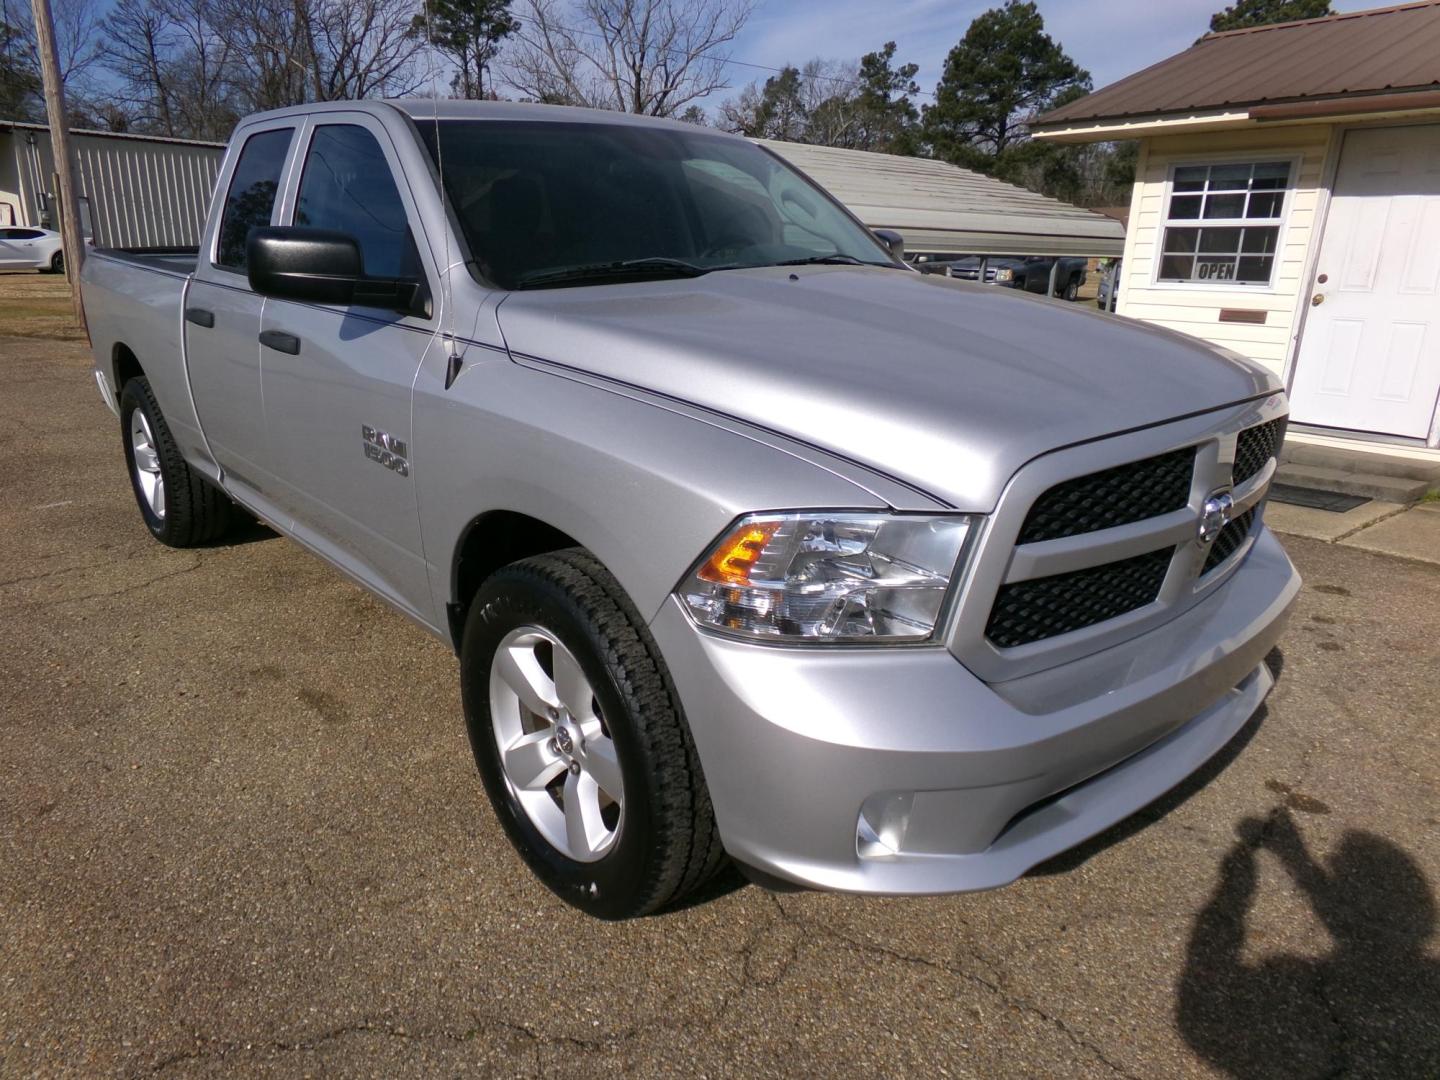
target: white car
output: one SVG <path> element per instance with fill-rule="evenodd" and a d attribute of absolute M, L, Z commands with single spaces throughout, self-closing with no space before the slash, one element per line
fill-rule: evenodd
<path fill-rule="evenodd" d="M 64 268 L 61 233 L 37 227 L 8 226 L 0 229 L 0 270 L 31 269 L 60 273 Z"/>

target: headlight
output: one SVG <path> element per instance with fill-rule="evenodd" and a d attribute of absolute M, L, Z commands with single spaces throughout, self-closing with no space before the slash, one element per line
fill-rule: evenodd
<path fill-rule="evenodd" d="M 972 526 L 969 518 L 821 512 L 816 514 L 763 514 L 746 517 L 718 541 L 681 588 L 679 596 L 699 625 L 743 637 L 789 643 L 878 643 L 923 641 L 933 636 L 942 615 L 949 586 Z"/>
<path fill-rule="evenodd" d="M 1013 269 L 1003 268 L 996 271 L 995 280 L 998 282 L 1008 282 L 1012 281 L 1014 277 Z"/>

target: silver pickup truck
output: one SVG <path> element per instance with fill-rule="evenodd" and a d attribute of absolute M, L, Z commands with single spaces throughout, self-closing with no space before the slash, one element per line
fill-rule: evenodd
<path fill-rule="evenodd" d="M 1266 663 L 1300 583 L 1262 516 L 1288 409 L 1276 378 L 1241 359 L 1163 330 L 913 271 L 830 196 L 762 147 L 687 124 L 535 105 L 393 101 L 312 106 L 250 117 L 236 128 L 198 252 L 97 250 L 83 270 L 99 390 L 116 414 L 140 514 L 157 540 L 177 547 L 217 542 L 240 513 L 259 516 L 456 649 L 471 749 L 501 824 L 538 877 L 569 903 L 606 918 L 650 913 L 697 888 L 729 858 L 762 883 L 892 895 L 994 888 L 1126 817 L 1189 775 L 1248 722 L 1273 684 Z"/>

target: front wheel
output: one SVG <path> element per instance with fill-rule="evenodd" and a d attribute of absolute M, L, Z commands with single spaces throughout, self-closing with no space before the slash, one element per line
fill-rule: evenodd
<path fill-rule="evenodd" d="M 156 539 L 171 547 L 193 547 L 219 538 L 230 527 L 232 506 L 224 494 L 190 468 L 179 450 L 146 378 L 136 376 L 125 383 L 120 396 L 121 427 L 126 462 L 137 504 L 148 529 Z"/>
<path fill-rule="evenodd" d="M 724 858 L 699 760 L 674 688 L 643 621 L 615 579 L 587 551 L 572 549 L 528 559 L 503 568 L 486 581 L 472 603 L 461 646 L 462 694 L 471 747 L 489 797 L 509 838 L 535 874 L 562 899 L 601 918 L 616 919 L 645 915 L 679 899 L 715 874 Z"/>
<path fill-rule="evenodd" d="M 1064 292 L 1064 299 L 1068 302 L 1074 302 L 1078 299 L 1079 282 L 1073 279 L 1067 283 Z"/>

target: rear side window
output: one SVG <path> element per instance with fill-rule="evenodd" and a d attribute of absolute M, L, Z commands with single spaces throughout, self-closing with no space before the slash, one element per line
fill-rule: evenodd
<path fill-rule="evenodd" d="M 350 234 L 358 241 L 367 276 L 414 279 L 419 276 L 418 260 L 409 231 L 405 210 L 384 153 L 373 134 L 361 126 L 336 124 L 319 126 L 312 137 L 299 190 L 294 219 L 294 225 L 335 230 Z"/>
<path fill-rule="evenodd" d="M 246 267 L 246 242 L 251 228 L 269 225 L 293 129 L 285 128 L 256 133 L 247 139 L 242 149 L 231 182 L 220 226 L 217 249 L 217 265 L 244 273 Z"/>

